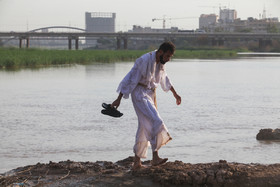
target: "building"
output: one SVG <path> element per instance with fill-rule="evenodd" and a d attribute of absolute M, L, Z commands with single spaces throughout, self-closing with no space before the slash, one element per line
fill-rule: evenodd
<path fill-rule="evenodd" d="M 178 32 L 178 27 L 174 27 L 162 29 L 156 29 L 149 27 L 142 27 L 137 25 L 133 25 L 133 29 L 128 31 L 129 32 L 144 33 L 169 33 Z"/>
<path fill-rule="evenodd" d="M 115 23 L 116 13 L 98 12 L 86 12 L 85 15 L 85 20 L 86 32 L 115 32 Z"/>
<path fill-rule="evenodd" d="M 153 45 L 163 42 L 162 41 L 164 40 L 162 39 L 151 37 L 144 38 L 140 37 L 130 37 L 128 47 L 129 45 L 129 49 L 135 49 L 139 50 L 140 49 L 142 50 L 152 48 L 150 49 L 154 49 L 156 46 Z M 158 28 L 144 27 L 137 25 L 133 25 L 133 26 L 132 30 L 130 30 L 127 32 L 134 33 L 176 33 L 179 31 L 178 27 L 164 28 Z"/>
<path fill-rule="evenodd" d="M 86 32 L 98 32 L 102 33 L 106 32 L 110 33 L 115 32 L 115 25 L 116 13 L 104 12 L 86 12 L 85 15 L 85 28 Z M 85 39 L 87 47 L 98 47 L 98 45 L 97 38 L 92 38 L 86 37 Z"/>
<path fill-rule="evenodd" d="M 234 22 L 235 19 L 237 19 L 237 11 L 233 9 L 220 9 L 219 22 L 224 23 L 230 23 Z"/>
<path fill-rule="evenodd" d="M 237 11 L 232 9 L 220 9 L 220 13 L 219 17 L 215 14 L 202 14 L 199 19 L 199 28 L 200 30 L 204 30 L 207 32 L 222 32 L 220 31 L 229 32 L 233 32 L 232 24 L 237 18 Z"/>
<path fill-rule="evenodd" d="M 207 32 L 233 32 L 254 33 L 279 33 L 280 31 L 280 26 L 279 19 L 274 17 L 275 18 L 266 18 L 266 14 L 265 9 L 262 17 L 261 14 L 259 19 L 258 19 L 250 17 L 246 20 L 242 20 L 239 18 L 237 18 L 237 11 L 232 9 L 220 9 L 220 15 L 218 21 L 217 20 L 218 16 L 214 14 L 208 14 L 210 15 L 203 14 L 200 16 L 199 21 L 199 29 L 203 30 Z"/>
<path fill-rule="evenodd" d="M 207 28 L 212 25 L 215 25 L 217 23 L 218 17 L 216 14 L 211 14 L 205 15 L 207 14 L 202 14 L 199 19 L 199 29 L 203 29 L 203 30 Z"/>
<path fill-rule="evenodd" d="M 235 20 L 233 27 L 235 32 L 245 32 L 262 33 L 279 32 L 280 30 L 280 24 L 278 18 L 273 18 L 257 19 L 250 17 L 246 20 L 241 20 L 239 19 Z"/>

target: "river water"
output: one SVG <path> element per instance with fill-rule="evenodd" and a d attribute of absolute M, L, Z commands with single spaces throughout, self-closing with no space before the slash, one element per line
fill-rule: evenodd
<path fill-rule="evenodd" d="M 137 118 L 130 99 L 123 100 L 119 110 L 125 114 L 120 118 L 113 118 L 100 114 L 102 102 L 112 102 L 117 96 L 116 89 L 123 76 L 133 67 L 133 62 L 122 63 L 81 65 L 61 67 L 54 67 L 35 70 L 5 71 L 0 71 L 0 149 L 0 173 L 22 166 L 52 161 L 56 162 L 69 159 L 76 161 L 94 161 L 101 160 L 116 161 L 133 155 L 132 149 L 137 127 Z M 182 96 L 182 104 L 177 106 L 171 92 L 167 93 L 158 88 L 157 94 L 159 111 L 174 139 L 160 150 L 160 156 L 168 157 L 170 161 L 180 160 L 191 163 L 215 162 L 221 159 L 231 162 L 256 163 L 279 163 L 280 142 L 256 141 L 256 135 L 261 128 L 280 128 L 280 57 L 243 57 L 229 60 L 185 60 L 175 59 L 166 64 L 167 72 L 177 91 Z M 149 148 L 148 159 L 151 159 L 151 152 Z"/>

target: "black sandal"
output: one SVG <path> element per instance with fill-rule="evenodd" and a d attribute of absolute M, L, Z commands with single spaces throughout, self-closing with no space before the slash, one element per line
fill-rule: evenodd
<path fill-rule="evenodd" d="M 102 103 L 102 107 L 105 109 L 101 110 L 101 112 L 102 114 L 107 115 L 114 117 L 120 117 L 124 114 L 122 113 L 115 108 L 113 107 L 112 109 L 111 104 Z"/>

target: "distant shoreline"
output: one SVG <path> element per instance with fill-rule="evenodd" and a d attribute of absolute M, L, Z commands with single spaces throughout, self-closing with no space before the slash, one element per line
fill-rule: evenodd
<path fill-rule="evenodd" d="M 9 69 L 34 68 L 46 67 L 56 65 L 79 64 L 87 64 L 99 62 L 100 63 L 105 63 L 133 61 L 145 53 L 150 51 L 146 50 L 52 50 L 30 49 L 4 48 L 0 48 L 0 69 Z M 237 51 L 233 50 L 217 49 L 210 50 L 204 49 L 191 49 L 189 50 L 176 50 L 174 58 L 189 59 L 197 58 L 198 59 L 208 59 L 231 58 L 237 58 Z"/>
<path fill-rule="evenodd" d="M 274 57 L 280 57 L 280 53 L 278 52 L 274 53 L 270 52 L 238 52 L 237 55 L 242 56 L 259 56 Z"/>

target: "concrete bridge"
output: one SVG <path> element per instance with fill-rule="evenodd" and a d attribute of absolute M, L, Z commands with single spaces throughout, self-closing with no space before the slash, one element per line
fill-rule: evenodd
<path fill-rule="evenodd" d="M 280 40 L 280 33 L 257 34 L 259 33 L 194 33 L 190 32 L 160 33 L 139 33 L 129 32 L 107 33 L 100 33 L 78 32 L 0 32 L 0 40 L 7 40 L 13 38 L 17 38 L 19 41 L 19 47 L 22 48 L 22 41 L 26 39 L 26 46 L 28 49 L 31 39 L 65 38 L 65 40 L 68 40 L 68 48 L 72 50 L 72 40 L 75 40 L 75 49 L 79 49 L 79 38 L 88 37 L 93 37 L 97 38 L 101 37 L 106 38 L 115 38 L 117 42 L 117 49 L 121 49 L 121 43 L 123 43 L 123 48 L 126 49 L 128 48 L 128 40 L 137 38 L 138 39 L 149 39 L 153 38 L 167 40 L 171 41 L 176 40 L 182 38 L 206 38 L 208 41 L 209 39 L 214 47 L 216 45 L 223 46 L 225 41 L 236 40 L 254 40 L 259 42 L 259 47 L 261 48 L 272 43 L 272 40 Z"/>

